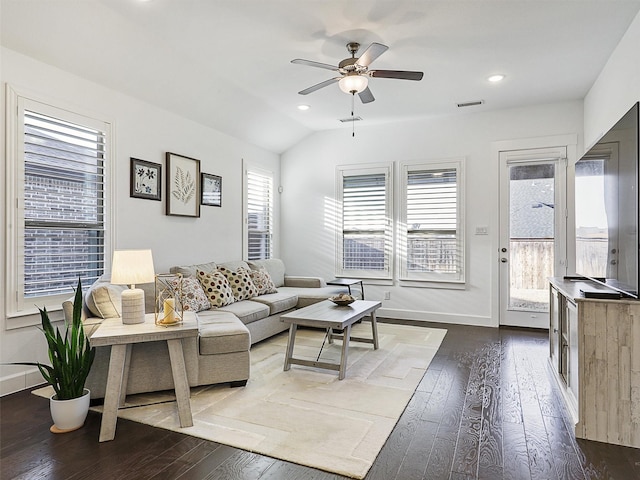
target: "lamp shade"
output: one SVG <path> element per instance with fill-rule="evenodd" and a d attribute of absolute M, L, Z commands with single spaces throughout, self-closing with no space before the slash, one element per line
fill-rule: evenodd
<path fill-rule="evenodd" d="M 339 86 L 342 91 L 346 93 L 359 93 L 363 91 L 367 88 L 368 84 L 368 77 L 361 75 L 355 74 L 347 75 L 341 78 L 339 82 Z"/>
<path fill-rule="evenodd" d="M 152 250 L 121 250 L 114 251 L 111 272 L 111 283 L 116 284 L 134 285 L 154 282 L 155 276 L 152 254 Z"/>

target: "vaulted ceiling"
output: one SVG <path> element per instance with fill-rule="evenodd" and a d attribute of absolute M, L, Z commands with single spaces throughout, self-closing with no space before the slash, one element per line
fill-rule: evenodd
<path fill-rule="evenodd" d="M 375 61 L 371 68 L 424 71 L 422 82 L 374 78 L 368 83 L 377 100 L 363 106 L 356 97 L 355 114 L 363 118 L 358 126 L 426 117 L 469 114 L 475 112 L 580 99 L 584 97 L 640 8 L 640 0 L 555 1 L 301 0 L 14 0 L 0 0 L 1 45 L 164 108 L 274 152 L 284 151 L 314 131 L 347 127 L 338 120 L 351 114 L 351 98 L 334 84 L 303 97 L 296 92 L 334 76 L 332 71 L 289 63 L 296 57 L 335 65 L 349 56 L 345 44 L 356 40 L 365 47 L 375 41 L 391 47 Z M 487 82 L 487 77 L 497 72 L 507 76 L 498 85 Z M 481 106 L 458 108 L 456 103 L 484 100 Z M 297 109 L 299 103 L 311 106 L 304 112 Z"/>

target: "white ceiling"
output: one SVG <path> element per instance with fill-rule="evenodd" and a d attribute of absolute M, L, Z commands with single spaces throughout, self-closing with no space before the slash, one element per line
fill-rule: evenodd
<path fill-rule="evenodd" d="M 345 43 L 356 40 L 365 47 L 374 40 L 391 48 L 374 62 L 371 68 L 425 71 L 421 82 L 373 78 L 369 85 L 377 101 L 363 106 L 356 97 L 355 114 L 365 119 L 357 126 L 423 117 L 461 114 L 583 98 L 638 11 L 640 0 L 465 1 L 345 0 L 127 0 L 0 0 L 1 36 L 2 45 L 172 111 L 216 129 L 275 152 L 281 153 L 314 131 L 348 127 L 337 120 L 351 115 L 351 99 L 334 84 L 304 97 L 296 92 L 334 76 L 331 71 L 289 63 L 297 57 L 335 65 L 348 56 Z M 483 99 L 483 106 L 459 109 L 456 103 Z M 485 80 L 492 73 L 505 73 L 506 79 L 498 85 Z M 304 113 L 295 107 L 304 102 L 312 107 Z"/>

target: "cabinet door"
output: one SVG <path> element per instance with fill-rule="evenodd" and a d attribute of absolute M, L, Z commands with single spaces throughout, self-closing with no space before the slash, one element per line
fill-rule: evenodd
<path fill-rule="evenodd" d="M 566 315 L 568 326 L 568 357 L 568 374 L 567 376 L 568 390 L 575 398 L 576 405 L 578 405 L 579 395 L 579 377 L 578 373 L 579 369 L 579 350 L 578 327 L 578 311 L 576 305 L 569 299 L 566 303 Z"/>
<path fill-rule="evenodd" d="M 550 353 L 552 365 L 557 371 L 561 371 L 560 360 L 560 343 L 559 339 L 560 335 L 560 326 L 562 311 L 562 299 L 563 297 L 554 287 L 550 287 L 550 320 L 549 337 Z"/>

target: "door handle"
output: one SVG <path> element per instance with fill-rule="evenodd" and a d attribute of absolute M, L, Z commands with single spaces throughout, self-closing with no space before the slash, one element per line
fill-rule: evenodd
<path fill-rule="evenodd" d="M 504 258 L 504 257 L 499 260 L 503 263 L 507 263 L 508 259 L 507 261 L 507 258 Z"/>

